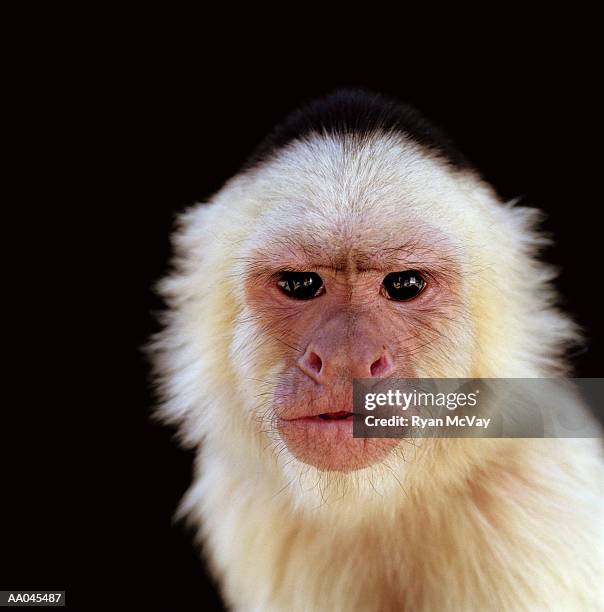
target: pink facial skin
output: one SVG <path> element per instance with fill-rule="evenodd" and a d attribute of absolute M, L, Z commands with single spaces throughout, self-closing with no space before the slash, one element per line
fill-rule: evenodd
<path fill-rule="evenodd" d="M 263 331 L 275 342 L 273 352 L 283 365 L 272 403 L 272 423 L 292 454 L 301 461 L 326 471 L 352 471 L 383 461 L 400 441 L 396 439 L 357 439 L 352 437 L 352 384 L 354 378 L 411 378 L 417 376 L 417 361 L 427 345 L 443 341 L 442 326 L 460 314 L 455 282 L 459 274 L 450 246 L 440 235 L 426 231 L 421 242 L 416 239 L 392 248 L 382 242 L 351 248 L 349 242 L 341 247 L 311 248 L 308 238 L 298 244 L 292 240 L 273 241 L 270 248 L 255 251 L 249 261 L 246 289 L 248 302 Z M 296 300 L 283 293 L 277 283 L 282 271 L 305 271 L 319 273 L 325 290 L 318 297 L 308 300 Z M 426 281 L 425 289 L 412 300 L 401 302 L 390 300 L 381 285 L 387 273 L 411 269 L 421 272 Z"/>

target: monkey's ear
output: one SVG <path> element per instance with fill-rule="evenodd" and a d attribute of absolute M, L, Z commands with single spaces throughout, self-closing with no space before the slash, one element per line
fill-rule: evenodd
<path fill-rule="evenodd" d="M 182 443 L 188 446 L 197 446 L 201 439 L 201 425 L 211 407 L 206 400 L 211 384 L 220 384 L 219 377 L 228 376 L 223 365 L 228 361 L 228 333 L 234 319 L 236 306 L 228 299 L 225 278 L 229 277 L 232 249 L 225 251 L 224 228 L 224 213 L 216 203 L 194 205 L 178 217 L 172 239 L 174 250 L 169 274 L 157 284 L 157 291 L 164 301 L 165 308 L 158 316 L 162 329 L 150 339 L 146 349 L 152 368 L 152 384 L 156 398 L 156 407 L 152 414 L 154 418 L 178 427 L 178 435 Z"/>
<path fill-rule="evenodd" d="M 171 234 L 171 253 L 167 275 L 158 282 L 155 288 L 156 292 L 164 301 L 168 307 L 177 307 L 181 300 L 191 298 L 191 292 L 196 292 L 200 289 L 194 283 L 195 278 L 205 266 L 209 253 L 218 239 L 211 227 L 216 226 L 216 218 L 215 206 L 211 203 L 197 203 L 181 213 L 175 218 L 173 230 Z"/>
<path fill-rule="evenodd" d="M 177 437 L 183 446 L 192 448 L 198 445 L 201 440 L 199 429 L 200 422 L 207 410 L 206 401 L 206 382 L 209 378 L 203 352 L 208 348 L 202 345 L 197 351 L 196 343 L 204 332 L 203 328 L 197 330 L 197 334 L 187 329 L 189 315 L 183 314 L 177 309 L 172 308 L 162 314 L 164 328 L 153 337 L 145 348 L 151 364 L 151 384 L 154 395 L 154 406 L 151 411 L 152 420 L 175 426 L 177 430 Z"/>

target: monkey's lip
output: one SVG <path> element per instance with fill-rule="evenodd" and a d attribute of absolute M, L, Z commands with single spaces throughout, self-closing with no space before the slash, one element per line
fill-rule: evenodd
<path fill-rule="evenodd" d="M 325 421 L 336 420 L 341 420 L 352 419 L 354 415 L 353 411 L 343 410 L 325 412 L 313 415 L 309 415 L 297 417 L 289 418 L 285 418 L 282 420 L 289 421 L 314 421 L 321 420 Z"/>
<path fill-rule="evenodd" d="M 374 439 L 354 438 L 353 433 L 353 412 L 348 410 L 335 410 L 311 415 L 277 419 L 277 430 L 290 451 L 297 459 L 322 471 L 333 471 L 350 472 L 383 461 L 389 453 L 398 443 L 398 439 Z"/>
<path fill-rule="evenodd" d="M 354 417 L 353 416 L 353 413 L 349 411 L 338 411 L 334 412 L 322 413 L 318 415 L 318 418 L 324 420 L 340 420 Z"/>

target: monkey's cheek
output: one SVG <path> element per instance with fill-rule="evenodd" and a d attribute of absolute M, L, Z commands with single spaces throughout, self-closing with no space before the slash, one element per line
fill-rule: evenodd
<path fill-rule="evenodd" d="M 279 419 L 277 427 L 279 434 L 290 451 L 301 462 L 311 465 L 322 471 L 331 471 L 348 472 L 361 469 L 383 461 L 398 444 L 399 440 L 395 439 L 379 439 L 353 438 L 352 429 L 352 419 L 327 421 L 315 418 L 303 418 L 292 420 Z"/>

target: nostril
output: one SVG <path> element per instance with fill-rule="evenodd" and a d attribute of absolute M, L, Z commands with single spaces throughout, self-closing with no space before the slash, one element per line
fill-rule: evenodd
<path fill-rule="evenodd" d="M 389 362 L 385 354 L 382 354 L 377 360 L 373 362 L 370 368 L 371 375 L 376 377 L 384 375 L 389 369 Z"/>
<path fill-rule="evenodd" d="M 310 352 L 306 360 L 307 367 L 318 375 L 321 371 L 322 367 L 322 361 L 320 357 L 314 352 Z"/>

